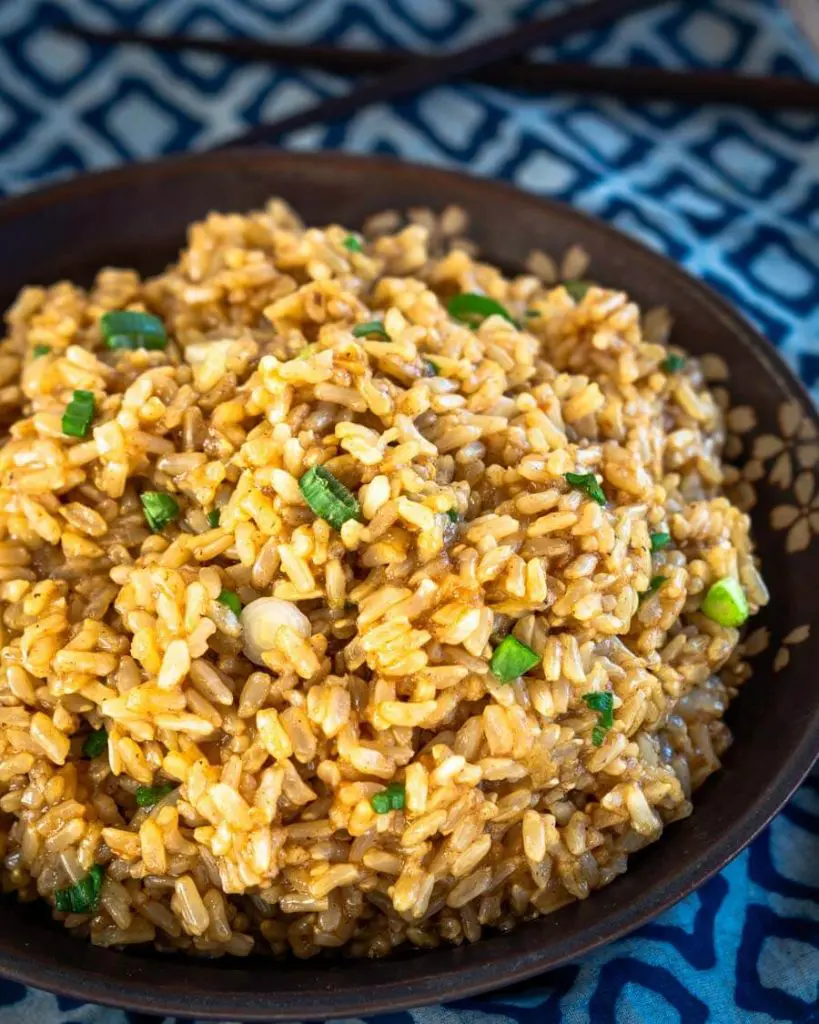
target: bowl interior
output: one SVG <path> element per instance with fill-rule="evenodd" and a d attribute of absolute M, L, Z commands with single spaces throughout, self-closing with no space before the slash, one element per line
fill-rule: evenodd
<path fill-rule="evenodd" d="M 817 607 L 819 541 L 796 551 L 791 529 L 772 529 L 771 511 L 789 505 L 802 515 L 807 487 L 782 486 L 763 459 L 761 478 L 756 481 L 755 536 L 772 594 L 770 606 L 751 628 L 767 627 L 771 643 L 756 659 L 754 676 L 728 714 L 735 740 L 723 767 L 697 794 L 694 814 L 632 860 L 627 874 L 591 898 L 505 935 L 490 935 L 471 947 L 399 953 L 375 965 L 353 961 L 195 961 L 134 949 L 123 952 L 90 948 L 52 924 L 44 907 L 4 900 L 0 916 L 0 974 L 84 999 L 158 1013 L 197 1017 L 286 1020 L 358 1015 L 458 997 L 518 980 L 577 956 L 641 923 L 700 884 L 748 842 L 787 798 L 819 752 L 819 714 L 811 683 L 819 642 L 791 631 L 811 622 Z M 243 211 L 277 194 L 290 201 L 308 222 L 359 225 L 371 212 L 427 205 L 439 210 L 451 202 L 466 207 L 482 256 L 507 268 L 522 269 L 524 258 L 536 247 L 558 255 L 577 242 L 592 255 L 591 275 L 601 283 L 623 288 L 645 308 L 666 304 L 675 316 L 674 341 L 696 354 L 718 354 L 729 367 L 731 403 L 753 411 L 738 417 L 740 427 L 755 422 L 736 444 L 747 458 L 755 435 L 781 436 L 797 470 L 814 478 L 804 454 L 818 424 L 809 400 L 776 354 L 720 299 L 663 258 L 610 229 L 575 212 L 498 185 L 440 171 L 367 159 L 252 151 L 216 153 L 88 177 L 0 206 L 0 297 L 4 309 L 25 283 L 47 284 L 64 277 L 87 284 L 101 265 L 129 266 L 152 274 L 176 256 L 188 224 L 212 210 Z M 788 667 L 774 678 L 774 667 L 784 660 L 787 651 Z"/>

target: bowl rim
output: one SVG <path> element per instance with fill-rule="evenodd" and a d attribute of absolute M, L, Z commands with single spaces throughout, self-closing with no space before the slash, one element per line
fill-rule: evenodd
<path fill-rule="evenodd" d="M 76 999 L 139 1012 L 203 1019 L 253 1021 L 340 1018 L 395 1011 L 472 996 L 527 979 L 589 953 L 637 928 L 680 901 L 718 872 L 762 831 L 795 791 L 819 755 L 819 703 L 780 770 L 741 817 L 732 821 L 720 836 L 682 866 L 671 883 L 661 881 L 650 884 L 642 898 L 607 914 L 592 936 L 579 932 L 548 939 L 548 956 L 539 948 L 522 951 L 510 948 L 498 955 L 497 940 L 483 939 L 473 947 L 472 961 L 447 973 L 436 972 L 433 962 L 409 980 L 379 981 L 377 971 L 368 990 L 325 987 L 270 994 L 277 1006 L 267 1005 L 259 992 L 170 991 L 152 992 L 143 979 L 92 974 L 75 965 L 44 964 L 36 951 L 0 950 L 0 977 Z M 649 256 L 669 292 L 686 293 L 708 308 L 721 330 L 750 350 L 786 393 L 799 401 L 819 430 L 819 415 L 806 389 L 775 348 L 718 293 L 665 256 L 592 215 L 506 184 L 466 173 L 386 158 L 335 153 L 288 152 L 258 148 L 232 148 L 180 155 L 83 174 L 0 202 L 0 232 L 9 220 L 109 187 L 159 176 L 184 174 L 201 165 L 261 164 L 275 178 L 277 168 L 297 170 L 315 165 L 355 165 L 374 174 L 393 176 L 403 169 L 431 183 L 448 183 L 485 195 L 486 200 L 522 197 L 541 213 L 579 224 L 624 251 Z"/>

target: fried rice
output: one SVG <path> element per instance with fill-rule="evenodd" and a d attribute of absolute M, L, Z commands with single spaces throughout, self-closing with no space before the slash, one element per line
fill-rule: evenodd
<path fill-rule="evenodd" d="M 692 811 L 691 793 L 714 771 L 731 739 L 722 714 L 750 672 L 740 656 L 738 624 L 708 613 L 708 595 L 728 581 L 753 613 L 767 601 L 745 515 L 724 494 L 723 416 L 695 360 L 662 343 L 662 314 L 644 317 L 624 293 L 576 281 L 554 284 L 555 261 L 536 253 L 529 273 L 511 277 L 474 256 L 460 211 L 380 216 L 358 234 L 339 226 L 308 228 L 279 200 L 257 213 L 211 216 L 190 228 L 187 248 L 163 274 L 143 280 L 132 270 L 103 269 L 88 291 L 70 283 L 25 288 L 9 312 L 0 354 L 0 649 L 0 859 L 3 891 L 49 902 L 62 925 L 99 946 L 145 943 L 200 955 L 266 953 L 382 955 L 401 944 L 461 943 L 584 898 L 626 870 L 628 857 Z M 104 315 L 121 310 L 148 312 L 165 330 L 164 344 L 111 347 Z M 581 276 L 586 261 L 574 250 L 562 272 Z"/>

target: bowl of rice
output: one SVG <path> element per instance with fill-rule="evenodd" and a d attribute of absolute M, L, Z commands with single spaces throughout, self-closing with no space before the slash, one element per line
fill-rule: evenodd
<path fill-rule="evenodd" d="M 5 204 L 0 216 L 5 334 L 0 346 L 0 878 L 0 973 L 27 983 L 144 1012 L 242 1020 L 348 1016 L 448 999 L 518 980 L 576 957 L 645 921 L 712 875 L 759 831 L 802 779 L 819 749 L 819 719 L 807 684 L 814 651 L 814 467 L 819 451 L 815 411 L 779 356 L 715 295 L 663 259 L 587 217 L 503 187 L 433 170 L 352 158 L 225 152 L 95 175 Z"/>

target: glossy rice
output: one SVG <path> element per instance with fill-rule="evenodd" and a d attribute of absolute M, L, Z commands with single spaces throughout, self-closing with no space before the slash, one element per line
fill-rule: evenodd
<path fill-rule="evenodd" d="M 731 741 L 722 713 L 750 672 L 737 651 L 739 632 L 701 614 L 703 595 L 718 578 L 739 580 L 753 613 L 767 600 L 744 514 L 723 493 L 723 415 L 694 360 L 667 371 L 664 314 L 646 316 L 622 292 L 554 284 L 555 261 L 536 253 L 529 273 L 511 278 L 474 256 L 460 211 L 380 216 L 358 236 L 339 226 L 307 229 L 283 203 L 274 200 L 260 213 L 212 216 L 193 226 L 178 261 L 154 279 L 121 269 L 102 269 L 89 291 L 68 282 L 25 289 L 9 312 L 0 354 L 0 647 L 0 857 L 3 890 L 51 903 L 98 864 L 105 869 L 97 903 L 85 913 L 53 910 L 64 927 L 100 946 L 146 943 L 199 955 L 338 952 L 377 957 L 402 944 L 463 943 L 588 896 L 626 870 L 628 857 L 692 810 L 691 796 Z M 164 322 L 170 340 L 163 350 L 111 350 L 101 338 L 100 316 L 121 309 L 150 311 Z M 361 513 L 336 530 L 307 505 L 299 481 L 320 464 L 356 497 Z M 525 676 L 504 683 L 490 671 L 491 652 L 511 633 L 539 657 Z M 62 412 L 78 388 L 95 395 L 95 420 L 84 439 L 62 435 Z M 506 311 L 466 325 L 448 314 L 449 299 L 464 292 L 489 295 Z M 171 494 L 181 513 L 157 533 L 147 524 L 140 495 Z M 566 481 L 565 473 L 595 474 L 606 504 Z M 611 694 L 613 725 L 602 729 L 594 694 Z M 137 790 L 163 785 L 159 801 L 139 807 Z M 585 258 L 575 249 L 562 275 L 583 275 Z M 382 810 L 387 786 L 398 786 L 401 806 Z M 383 333 L 353 334 L 356 324 L 381 320 Z M 101 729 L 103 751 L 92 757 L 82 748 Z M 241 615 L 218 598 L 226 589 L 239 597 Z M 670 543 L 652 552 L 650 536 L 666 533 Z"/>

